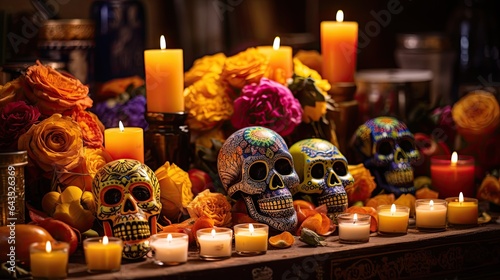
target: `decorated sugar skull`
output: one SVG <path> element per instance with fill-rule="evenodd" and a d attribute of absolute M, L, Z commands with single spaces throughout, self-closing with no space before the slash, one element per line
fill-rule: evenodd
<path fill-rule="evenodd" d="M 369 169 L 372 174 L 375 178 L 377 184 L 377 188 L 374 193 L 384 190 L 389 193 L 394 193 L 398 198 L 401 194 L 410 193 L 415 194 L 413 169 L 413 165 L 419 158 L 419 153 L 416 147 L 413 134 L 408 129 L 404 123 L 394 118 L 384 116 L 369 120 L 359 127 L 356 131 L 353 146 L 363 157 L 365 167 Z"/>
<path fill-rule="evenodd" d="M 312 139 L 305 139 L 295 143 L 289 148 L 292 155 L 295 169 L 299 176 L 301 182 L 297 187 L 290 189 L 295 198 L 305 195 L 313 199 L 314 205 L 326 205 L 328 210 L 328 215 L 333 218 L 338 214 L 345 211 L 348 205 L 348 199 L 344 188 L 354 182 L 353 176 L 348 172 L 348 162 L 336 146 L 325 140 L 317 138 Z"/>
<path fill-rule="evenodd" d="M 94 198 L 97 203 L 97 209 L 96 214 L 98 219 L 102 221 L 104 232 L 106 236 L 112 236 L 121 238 L 124 243 L 123 257 L 127 259 L 135 259 L 142 258 L 150 249 L 148 240 L 151 235 L 157 233 L 157 219 L 161 211 L 160 190 L 158 179 L 152 170 L 144 164 L 136 160 L 128 159 L 120 159 L 108 163 L 98 170 L 93 180 L 92 187 Z"/>
<path fill-rule="evenodd" d="M 293 167 L 293 159 L 283 138 L 272 130 L 262 127 L 256 126 L 241 129 L 232 134 L 224 143 L 219 152 L 217 167 L 222 184 L 229 196 L 237 200 L 242 199 L 246 206 L 249 216 L 256 221 L 266 224 L 278 231 L 292 231 L 297 225 L 297 217 L 293 205 L 293 200 L 289 188 L 294 188 L 299 182 L 299 178 Z"/>

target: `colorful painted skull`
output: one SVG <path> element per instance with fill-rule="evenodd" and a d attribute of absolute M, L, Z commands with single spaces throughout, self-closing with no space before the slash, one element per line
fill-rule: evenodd
<path fill-rule="evenodd" d="M 98 170 L 93 180 L 92 187 L 94 198 L 97 203 L 97 218 L 102 221 L 105 235 L 117 237 L 121 238 L 124 242 L 123 257 L 127 259 L 135 259 L 142 258 L 150 249 L 148 240 L 151 235 L 157 233 L 157 219 L 161 211 L 160 192 L 159 182 L 154 172 L 146 165 L 136 160 L 128 159 L 120 159 L 108 163 Z"/>
<path fill-rule="evenodd" d="M 305 195 L 309 196 L 317 206 L 322 205 L 326 205 L 328 210 L 328 215 L 334 217 L 338 214 L 345 211 L 348 206 L 348 199 L 345 191 L 345 187 L 354 183 L 353 177 L 348 170 L 348 163 L 346 159 L 341 153 L 338 148 L 328 141 L 317 138 L 312 139 L 305 139 L 295 143 L 289 148 L 292 155 L 295 169 L 299 176 L 301 182 L 296 188 L 292 188 L 291 191 L 294 197 Z"/>
<path fill-rule="evenodd" d="M 266 224 L 279 231 L 292 231 L 297 225 L 297 218 L 290 189 L 295 187 L 299 182 L 299 178 L 293 167 L 293 159 L 283 138 L 272 130 L 262 127 L 255 126 L 241 129 L 232 134 L 224 143 L 219 152 L 217 167 L 222 184 L 229 196 L 235 199 L 242 199 L 245 203 L 249 216 L 256 221 Z"/>
<path fill-rule="evenodd" d="M 354 148 L 363 156 L 364 164 L 371 172 L 377 183 L 377 188 L 374 193 L 384 190 L 390 193 L 394 193 L 398 198 L 401 194 L 408 193 L 415 193 L 413 169 L 412 165 L 418 161 L 419 157 L 419 153 L 416 147 L 413 134 L 408 129 L 404 123 L 394 118 L 384 116 L 369 120 L 359 127 L 356 132 L 354 142 Z"/>

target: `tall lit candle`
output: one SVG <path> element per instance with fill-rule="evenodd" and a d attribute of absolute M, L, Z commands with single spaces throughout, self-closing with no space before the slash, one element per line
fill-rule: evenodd
<path fill-rule="evenodd" d="M 122 253 L 123 249 L 123 242 L 120 238 L 114 237 L 109 237 L 105 236 L 101 238 L 101 237 L 88 238 L 84 240 L 83 245 L 85 258 L 87 267 L 87 271 L 92 272 L 119 271 L 121 267 Z"/>
<path fill-rule="evenodd" d="M 378 233 L 385 234 L 405 234 L 407 233 L 409 218 L 409 207 L 398 205 L 393 204 L 391 205 L 381 205 L 377 207 L 378 219 Z"/>
<path fill-rule="evenodd" d="M 264 254 L 267 252 L 268 240 L 268 226 L 264 224 L 254 224 L 251 223 L 247 224 L 239 224 L 234 226 L 235 242 L 235 249 L 238 254 L 243 255 L 253 255 Z"/>
<path fill-rule="evenodd" d="M 456 196 L 457 193 L 462 192 L 467 197 L 473 197 L 475 184 L 474 181 L 475 172 L 474 163 L 474 158 L 471 156 L 459 155 L 454 151 L 451 158 L 444 156 L 435 156 L 431 157 L 431 168 L 430 166 L 431 173 L 432 185 L 439 191 L 439 197 L 444 199 L 450 197 Z"/>
<path fill-rule="evenodd" d="M 458 197 L 445 198 L 448 203 L 447 221 L 450 226 L 467 226 L 465 227 L 478 225 L 478 200 L 474 198 L 469 198 L 465 197 L 461 191 Z"/>
<path fill-rule="evenodd" d="M 51 243 L 49 240 L 45 243 L 34 243 L 30 245 L 30 259 L 31 275 L 37 279 L 63 279 L 67 277 L 68 262 L 69 256 L 69 244 L 64 242 Z"/>
<path fill-rule="evenodd" d="M 266 77 L 281 83 L 286 83 L 286 80 L 292 77 L 293 71 L 292 52 L 292 48 L 289 46 L 281 46 L 280 41 L 280 37 L 276 37 L 273 42 L 273 46 L 263 46 L 257 47 L 258 51 L 268 56 L 268 67 L 266 71 Z"/>
<path fill-rule="evenodd" d="M 146 86 L 147 108 L 148 112 L 153 112 L 172 113 L 184 111 L 184 99 L 183 92 L 184 88 L 183 49 L 166 49 L 166 42 L 163 34 L 160 39 L 160 50 L 145 50 L 144 57 L 146 80 L 145 78 Z"/>
<path fill-rule="evenodd" d="M 120 120 L 118 128 L 109 128 L 105 130 L 105 138 L 104 136 L 106 150 L 114 160 L 121 159 L 134 159 L 144 163 L 144 148 L 143 129 L 139 127 L 124 127 L 122 122 Z"/>
<path fill-rule="evenodd" d="M 437 200 L 423 199 L 418 199 L 415 201 L 416 219 L 416 226 L 418 230 L 425 231 L 437 231 L 446 229 L 447 203 L 445 200 L 435 199 Z"/>
<path fill-rule="evenodd" d="M 344 17 L 343 11 L 339 10 L 336 16 L 336 22 L 332 21 L 322 21 L 320 27 L 321 48 L 322 58 L 322 76 L 327 79 L 330 83 L 354 82 L 354 74 L 356 69 L 358 36 L 358 22 L 347 22 L 343 21 Z"/>

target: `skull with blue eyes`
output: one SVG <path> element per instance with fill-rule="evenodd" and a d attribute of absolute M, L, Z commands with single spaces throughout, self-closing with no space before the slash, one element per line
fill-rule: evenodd
<path fill-rule="evenodd" d="M 103 225 L 105 236 L 119 237 L 124 241 L 123 257 L 127 259 L 138 259 L 143 257 L 150 249 L 148 240 L 151 235 L 157 233 L 157 220 L 161 211 L 160 192 L 160 188 L 158 180 L 154 172 L 146 165 L 136 160 L 128 159 L 120 159 L 108 163 L 98 170 L 93 180 L 92 187 L 94 198 L 97 203 L 96 215 Z"/>

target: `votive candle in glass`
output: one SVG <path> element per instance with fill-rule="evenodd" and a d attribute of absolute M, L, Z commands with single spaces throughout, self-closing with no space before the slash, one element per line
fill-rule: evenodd
<path fill-rule="evenodd" d="M 123 242 L 121 238 L 103 236 L 105 237 L 96 237 L 88 238 L 83 241 L 83 246 L 86 264 L 87 266 L 87 271 L 91 273 L 110 272 L 120 271 L 123 251 Z"/>
<path fill-rule="evenodd" d="M 447 211 L 447 222 L 449 226 L 456 227 L 470 227 L 477 226 L 478 222 L 478 200 L 474 198 L 464 197 L 460 191 L 459 197 L 453 197 L 445 198 L 448 204 Z"/>
<path fill-rule="evenodd" d="M 467 197 L 471 197 L 474 195 L 475 179 L 475 162 L 473 156 L 459 155 L 455 152 L 454 152 L 451 157 L 440 155 L 431 157 L 431 167 L 430 167 L 432 183 L 439 193 L 439 198 L 446 199 L 446 198 L 456 196 L 460 191 Z"/>
<path fill-rule="evenodd" d="M 370 233 L 370 228 L 371 216 L 366 214 L 348 213 L 342 213 L 337 216 L 337 218 L 339 229 L 339 241 L 342 243 L 364 243 L 369 241 Z"/>
<path fill-rule="evenodd" d="M 268 243 L 268 225 L 259 223 L 245 223 L 243 224 L 238 224 L 234 226 L 235 244 L 235 250 L 237 254 L 242 255 L 258 255 L 267 253 Z"/>
<path fill-rule="evenodd" d="M 188 262 L 187 261 L 188 255 L 188 249 L 189 239 L 187 234 L 183 233 L 159 233 L 151 236 L 150 239 L 150 245 L 153 252 L 154 259 L 154 263 L 158 265 L 176 265 Z"/>
<path fill-rule="evenodd" d="M 377 207 L 378 219 L 378 233 L 385 235 L 400 235 L 407 234 L 408 225 L 409 221 L 409 216 L 410 208 L 406 206 L 391 204 L 393 205 L 381 205 Z"/>
<path fill-rule="evenodd" d="M 446 200 L 438 199 L 418 199 L 415 201 L 416 221 L 416 228 L 420 231 L 441 231 L 446 229 L 447 205 Z"/>
<path fill-rule="evenodd" d="M 196 232 L 198 244 L 200 248 L 200 258 L 206 260 L 218 260 L 227 258 L 231 257 L 232 251 L 232 241 L 233 231 L 228 228 L 205 228 L 199 230 Z"/>
<path fill-rule="evenodd" d="M 69 243 L 63 242 L 52 242 L 49 241 L 45 242 L 36 242 L 30 245 L 30 262 L 31 274 L 34 279 L 63 279 L 67 278 L 69 251 Z"/>

